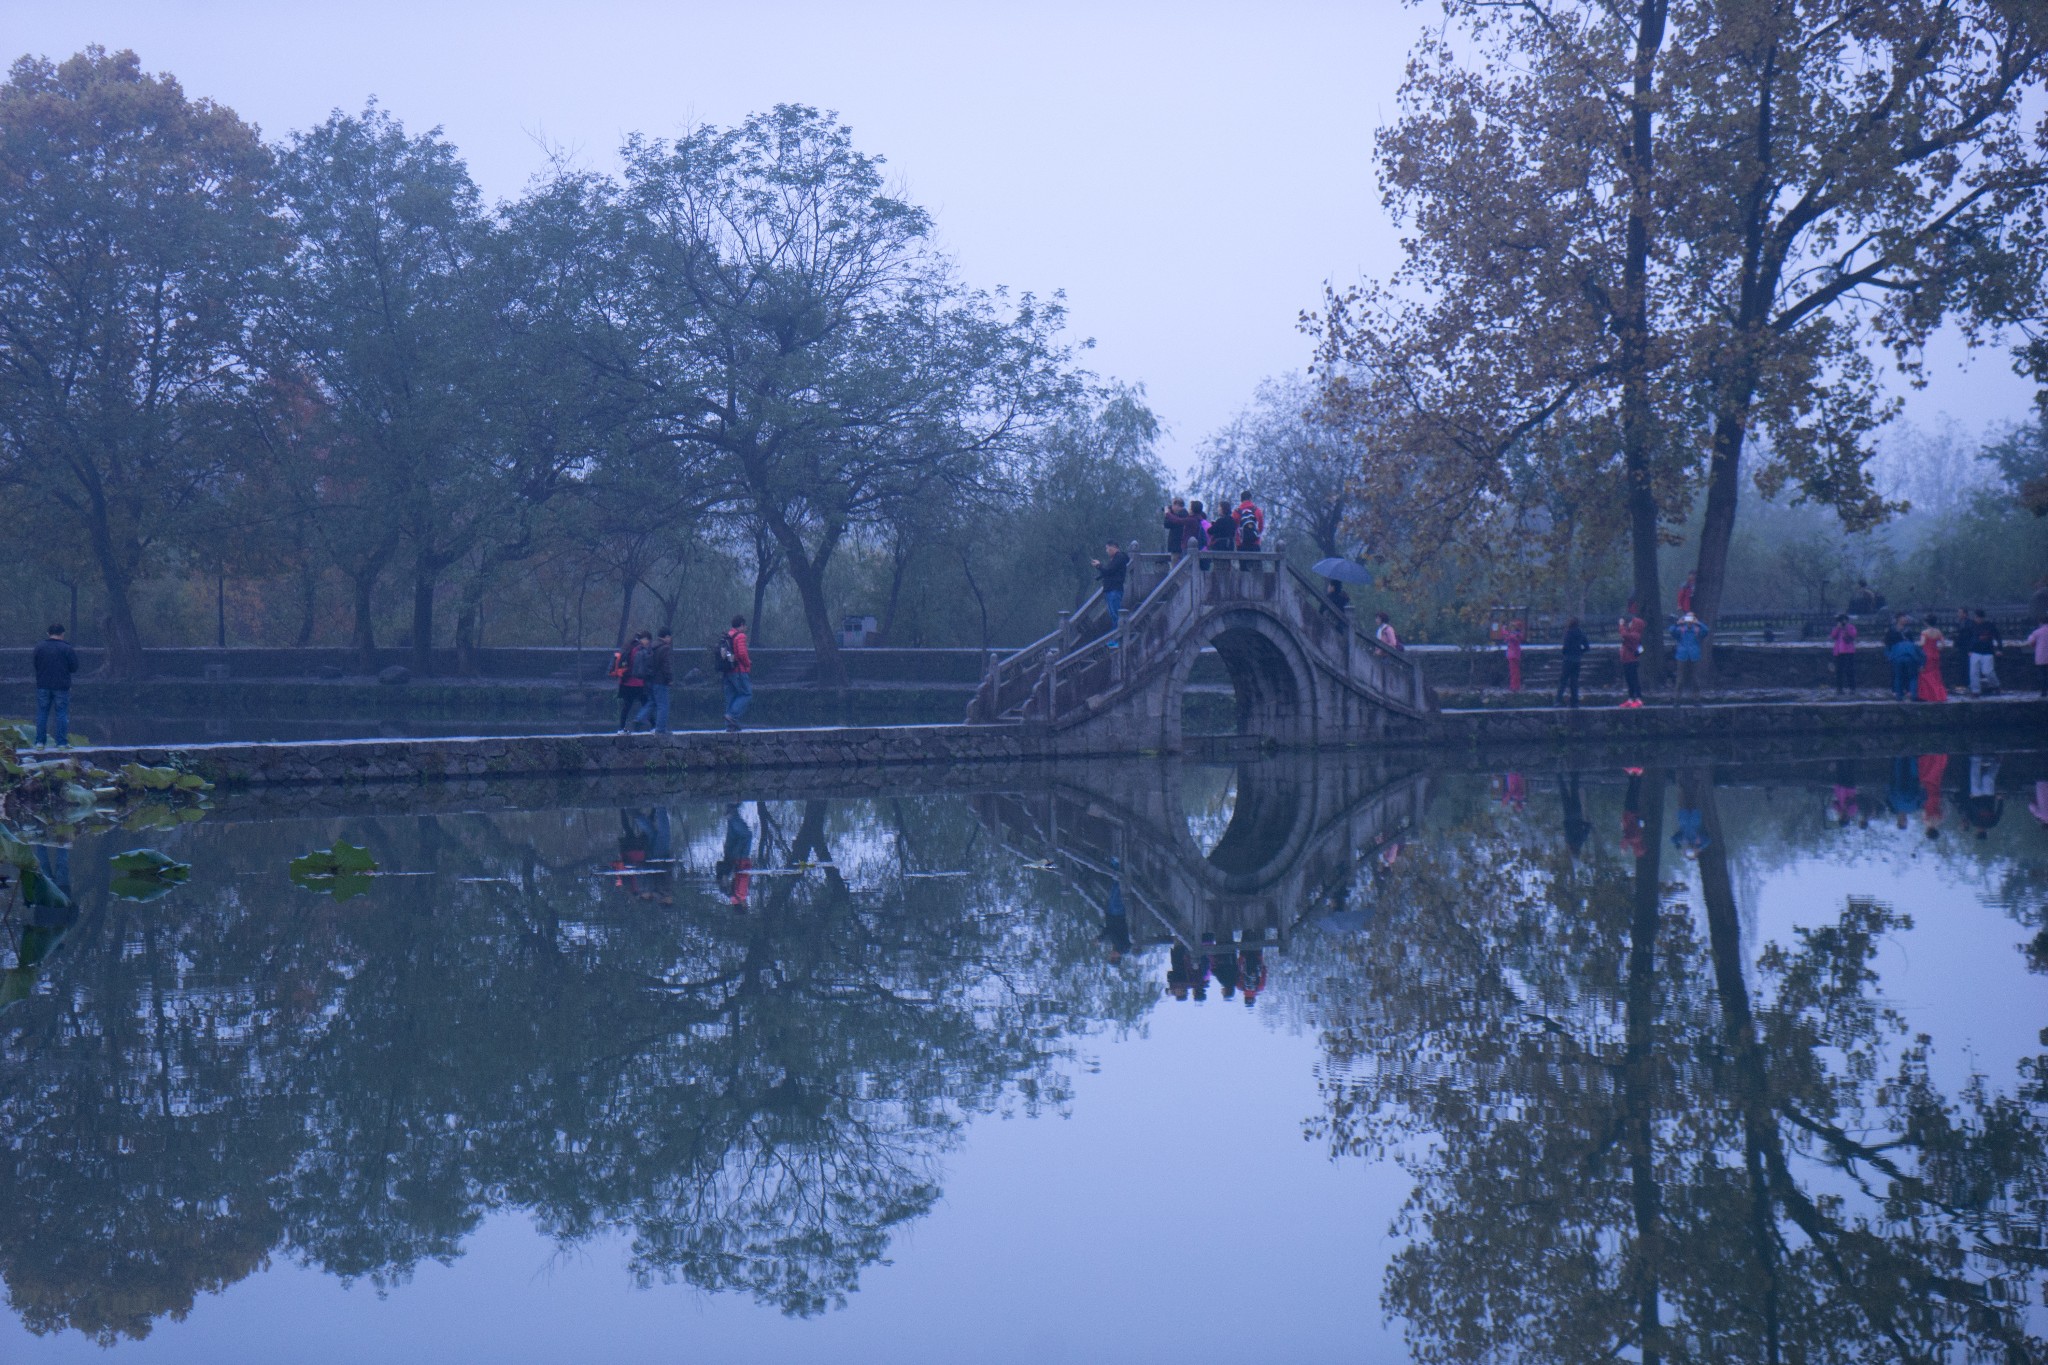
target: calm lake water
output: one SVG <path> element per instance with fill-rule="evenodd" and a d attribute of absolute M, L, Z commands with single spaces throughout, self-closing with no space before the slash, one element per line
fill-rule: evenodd
<path fill-rule="evenodd" d="M 264 799 L 227 795 L 197 824 L 38 850 L 70 909 L 8 906 L 0 1000 L 0 1361 L 280 1361 L 1382 1361 L 1666 1359 L 1727 1361 L 2036 1359 L 2045 1347 L 2042 1232 L 2048 1209 L 2048 754 L 1982 752 L 1744 764 L 1452 771 L 1346 758 L 769 779 L 757 788 L 524 785 Z M 190 882 L 146 903 L 111 894 L 108 856 L 144 844 L 192 864 Z M 316 892 L 287 878 L 289 860 L 342 838 L 369 849 L 379 874 Z"/>

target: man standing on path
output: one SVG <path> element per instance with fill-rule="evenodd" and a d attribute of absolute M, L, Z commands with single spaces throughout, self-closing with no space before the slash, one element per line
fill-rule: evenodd
<path fill-rule="evenodd" d="M 1620 704 L 1623 708 L 1640 709 L 1643 704 L 1640 672 L 1643 641 L 1647 626 L 1639 612 L 1637 603 L 1631 602 L 1619 622 L 1619 655 L 1626 691 L 1625 700 Z"/>
<path fill-rule="evenodd" d="M 648 705 L 650 713 L 650 733 L 671 733 L 671 687 L 673 679 L 673 630 L 665 627 L 659 632 L 647 666 Z"/>
<path fill-rule="evenodd" d="M 1981 696 L 1986 685 L 1994 692 L 2002 689 L 1995 670 L 1996 655 L 2004 643 L 1995 623 L 1989 620 L 1984 609 L 1978 608 L 1965 622 L 1965 646 L 1968 664 L 1968 688 L 1973 697 Z"/>
<path fill-rule="evenodd" d="M 1090 561 L 1101 585 L 1112 631 L 1117 628 L 1122 606 L 1130 559 L 1117 542 L 1105 542 L 1106 558 Z"/>
<path fill-rule="evenodd" d="M 740 721 L 751 703 L 751 662 L 744 627 L 747 620 L 741 615 L 735 615 L 731 620 L 729 629 L 722 635 L 718 651 L 718 665 L 722 678 L 725 709 L 726 731 L 735 733 L 741 729 Z"/>
<path fill-rule="evenodd" d="M 1561 654 L 1560 673 L 1557 691 L 1557 704 L 1566 704 L 1566 696 L 1569 689 L 1569 706 L 1575 710 L 1580 704 L 1580 674 L 1583 657 L 1590 648 L 1590 641 L 1582 629 L 1578 618 L 1574 616 L 1567 621 L 1560 647 Z"/>
<path fill-rule="evenodd" d="M 47 638 L 36 646 L 32 655 L 36 690 L 35 747 L 42 748 L 47 743 L 54 714 L 54 741 L 57 747 L 68 747 L 68 720 L 69 694 L 72 677 L 79 669 L 79 659 L 75 648 L 64 640 L 65 627 L 60 623 L 48 627 Z"/>
<path fill-rule="evenodd" d="M 1673 704 L 1677 704 L 1685 692 L 1690 691 L 1696 703 L 1699 699 L 1698 671 L 1708 630 L 1690 610 L 1683 613 L 1679 621 L 1671 626 L 1669 632 L 1674 644 L 1674 658 L 1676 665 Z"/>

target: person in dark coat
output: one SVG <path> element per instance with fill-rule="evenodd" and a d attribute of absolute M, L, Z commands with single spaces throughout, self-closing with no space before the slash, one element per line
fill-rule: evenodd
<path fill-rule="evenodd" d="M 1091 564 L 1101 585 L 1111 628 L 1117 627 L 1122 607 L 1131 559 L 1114 540 L 1105 543 L 1106 558 L 1091 560 Z"/>
<path fill-rule="evenodd" d="M 72 677 L 79 669 L 79 659 L 75 648 L 64 639 L 65 627 L 59 622 L 49 626 L 46 639 L 35 646 L 32 658 L 36 692 L 35 744 L 38 749 L 44 746 L 54 730 L 54 742 L 57 747 L 68 747 L 68 708 Z"/>
<path fill-rule="evenodd" d="M 1560 673 L 1556 696 L 1557 705 L 1566 705 L 1569 691 L 1569 706 L 1576 709 L 1580 704 L 1580 680 L 1583 657 L 1590 649 L 1590 640 L 1582 629 L 1578 616 L 1568 618 L 1560 646 Z"/>

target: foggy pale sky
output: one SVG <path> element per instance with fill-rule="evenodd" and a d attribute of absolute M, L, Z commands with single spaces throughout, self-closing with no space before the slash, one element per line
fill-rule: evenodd
<path fill-rule="evenodd" d="M 147 69 L 173 72 L 189 91 L 228 104 L 274 139 L 374 97 L 415 132 L 441 125 L 490 199 L 514 197 L 557 146 L 587 166 L 611 170 L 626 132 L 665 136 L 694 121 L 728 124 L 782 101 L 834 109 L 937 221 L 942 242 L 975 286 L 1067 292 L 1075 337 L 1097 340 L 1085 363 L 1102 374 L 1142 383 L 1169 430 L 1164 454 L 1184 470 L 1198 440 L 1233 415 L 1260 377 L 1305 366 L 1308 350 L 1294 323 L 1327 281 L 1388 274 L 1398 262 L 1397 233 L 1379 205 L 1370 159 L 1374 129 L 1391 116 L 1406 49 L 1437 10 L 1385 0 L 1348 3 L 934 4 L 458 3 L 0 0 L 0 54 L 63 57 L 92 42 L 135 49 Z M 1907 399 L 1909 420 L 1950 411 L 1972 428 L 2025 417 L 2032 395 L 2001 350 L 1972 356 L 1947 338 L 1930 355 L 1930 388 Z"/>

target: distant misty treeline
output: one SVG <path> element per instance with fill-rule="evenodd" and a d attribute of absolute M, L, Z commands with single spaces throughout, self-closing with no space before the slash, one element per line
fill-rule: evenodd
<path fill-rule="evenodd" d="M 970 289 L 932 242 L 932 222 L 828 114 L 788 105 L 728 127 L 626 141 L 618 175 L 554 166 L 515 200 L 489 206 L 439 130 L 415 134 L 374 104 L 271 143 L 227 109 L 142 70 L 135 55 L 91 49 L 60 63 L 23 58 L 0 93 L 0 458 L 16 553 L 6 567 L 18 634 L 79 595 L 116 671 L 137 672 L 143 642 L 351 643 L 364 653 L 401 635 L 428 668 L 432 646 L 610 640 L 630 624 L 706 633 L 730 613 L 771 614 L 779 642 L 816 644 L 829 682 L 842 610 L 874 614 L 896 642 L 985 643 L 1037 633 L 1080 589 L 1105 538 L 1140 535 L 1166 496 L 1154 418 L 1137 390 L 1100 380 L 1077 364 L 1060 299 Z"/>

